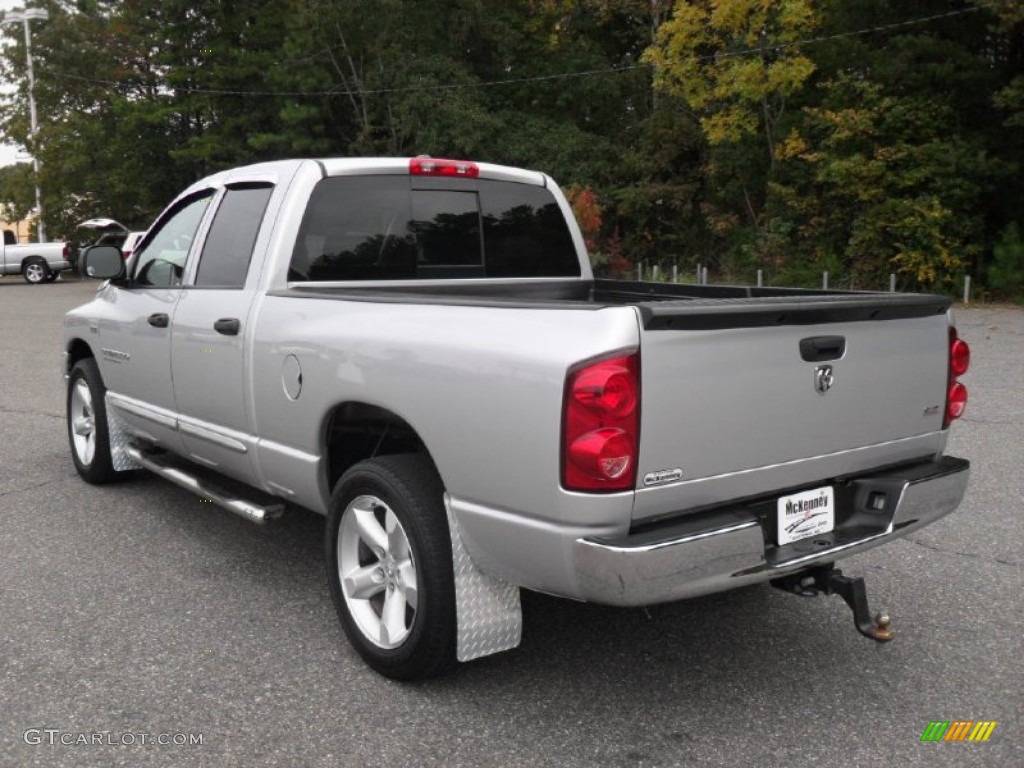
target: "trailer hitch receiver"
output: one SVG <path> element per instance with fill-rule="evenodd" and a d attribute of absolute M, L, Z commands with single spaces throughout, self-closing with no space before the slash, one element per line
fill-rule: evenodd
<path fill-rule="evenodd" d="M 891 619 L 884 611 L 877 614 L 872 618 L 869 610 L 865 583 L 863 578 L 844 576 L 841 571 L 830 564 L 772 580 L 771 584 L 777 588 L 803 596 L 814 596 L 820 594 L 838 594 L 853 611 L 856 628 L 863 635 L 878 642 L 886 642 L 892 640 L 894 636 L 890 627 Z"/>

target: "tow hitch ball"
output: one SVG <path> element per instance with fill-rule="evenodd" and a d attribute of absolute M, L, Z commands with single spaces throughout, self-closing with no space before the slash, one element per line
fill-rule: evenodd
<path fill-rule="evenodd" d="M 853 611 L 856 628 L 863 635 L 878 642 L 886 642 L 892 640 L 894 636 L 890 627 L 892 619 L 884 612 L 880 612 L 872 619 L 868 605 L 865 581 L 859 577 L 853 578 L 844 576 L 840 570 L 830 566 L 824 566 L 772 580 L 771 584 L 779 589 L 803 596 L 814 596 L 818 594 L 838 594 Z"/>

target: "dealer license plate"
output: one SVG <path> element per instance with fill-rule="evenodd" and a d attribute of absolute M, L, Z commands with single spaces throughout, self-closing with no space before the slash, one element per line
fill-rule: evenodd
<path fill-rule="evenodd" d="M 834 491 L 830 485 L 812 490 L 779 498 L 777 504 L 777 541 L 780 546 L 821 534 L 830 532 L 834 529 L 835 512 Z"/>

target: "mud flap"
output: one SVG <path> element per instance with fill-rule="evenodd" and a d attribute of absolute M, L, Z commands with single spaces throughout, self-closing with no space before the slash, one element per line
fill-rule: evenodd
<path fill-rule="evenodd" d="M 114 470 L 119 472 L 143 468 L 127 454 L 131 437 L 127 431 L 123 422 L 118 415 L 116 408 L 112 404 L 109 397 L 105 396 L 105 405 L 107 420 L 107 425 L 112 464 Z"/>
<path fill-rule="evenodd" d="M 518 587 L 484 573 L 476 565 L 465 548 L 446 494 L 445 505 L 451 534 L 457 620 L 457 660 L 463 662 L 515 648 L 520 644 L 522 631 L 522 617 Z"/>

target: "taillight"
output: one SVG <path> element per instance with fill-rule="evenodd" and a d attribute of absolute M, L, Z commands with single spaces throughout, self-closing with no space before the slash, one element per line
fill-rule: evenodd
<path fill-rule="evenodd" d="M 968 399 L 967 388 L 956 378 L 968 372 L 970 362 L 970 352 L 968 344 L 959 338 L 954 327 L 949 328 L 949 356 L 946 407 L 943 423 L 943 429 L 947 429 L 952 421 L 961 417 L 965 410 Z"/>
<path fill-rule="evenodd" d="M 435 158 L 412 158 L 409 163 L 409 172 L 413 175 L 475 178 L 479 177 L 479 168 L 475 162 Z"/>
<path fill-rule="evenodd" d="M 955 376 L 960 376 L 966 373 L 969 367 L 970 361 L 970 352 L 969 347 L 966 342 L 957 337 L 955 329 L 951 329 L 950 362 L 950 367 L 951 373 Z"/>
<path fill-rule="evenodd" d="M 68 243 L 65 243 L 62 249 L 62 258 L 67 260 L 70 255 L 70 247 Z"/>
<path fill-rule="evenodd" d="M 592 492 L 606 492 L 632 489 L 635 485 L 639 424 L 639 353 L 635 352 L 584 364 L 570 371 L 566 381 L 563 410 L 562 463 L 562 482 L 565 489 Z"/>

